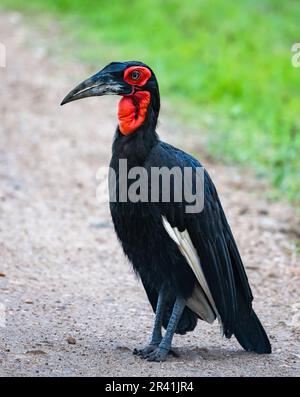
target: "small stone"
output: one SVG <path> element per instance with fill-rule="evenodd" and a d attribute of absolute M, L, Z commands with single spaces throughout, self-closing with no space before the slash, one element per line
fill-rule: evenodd
<path fill-rule="evenodd" d="M 67 339 L 68 344 L 70 344 L 75 345 L 76 343 L 76 339 L 73 337 L 72 336 L 68 336 Z"/>
<path fill-rule="evenodd" d="M 4 272 L 0 272 L 0 277 L 6 277 L 6 274 Z"/>
<path fill-rule="evenodd" d="M 33 301 L 29 299 L 26 299 L 24 302 L 24 303 L 29 304 L 33 304 Z"/>

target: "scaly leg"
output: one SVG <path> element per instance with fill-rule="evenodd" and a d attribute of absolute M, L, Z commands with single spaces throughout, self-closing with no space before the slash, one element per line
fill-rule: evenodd
<path fill-rule="evenodd" d="M 158 347 L 147 355 L 147 360 L 150 361 L 160 362 L 165 360 L 167 356 L 170 351 L 173 337 L 175 331 L 178 323 L 180 319 L 186 303 L 185 299 L 181 298 L 177 298 L 174 305 L 171 317 L 170 318 L 165 335 L 161 341 Z"/>
<path fill-rule="evenodd" d="M 139 355 L 140 356 L 144 358 L 150 353 L 154 351 L 160 343 L 162 339 L 162 334 L 161 330 L 162 326 L 163 312 L 165 307 L 166 297 L 166 293 L 164 289 L 165 288 L 162 288 L 159 294 L 157 302 L 155 318 L 154 325 L 152 333 L 149 344 L 145 348 L 141 349 L 134 349 L 133 354 Z"/>

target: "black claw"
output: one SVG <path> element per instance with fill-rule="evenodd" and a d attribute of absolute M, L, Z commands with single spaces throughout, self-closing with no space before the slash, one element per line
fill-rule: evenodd
<path fill-rule="evenodd" d="M 136 348 L 133 350 L 133 354 L 138 356 L 142 358 L 143 359 L 145 359 L 158 348 L 157 347 L 156 345 L 148 345 L 144 348 L 140 349 Z"/>

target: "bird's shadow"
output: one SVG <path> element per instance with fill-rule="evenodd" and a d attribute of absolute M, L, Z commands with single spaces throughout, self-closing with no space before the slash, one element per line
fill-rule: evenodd
<path fill-rule="evenodd" d="M 238 358 L 247 358 L 254 357 L 255 354 L 251 352 L 247 352 L 243 350 L 236 350 L 223 348 L 207 347 L 209 348 L 203 347 L 199 347 L 196 346 L 192 347 L 175 349 L 178 353 L 180 358 L 185 361 L 194 361 L 200 359 L 212 361 L 219 361 Z"/>

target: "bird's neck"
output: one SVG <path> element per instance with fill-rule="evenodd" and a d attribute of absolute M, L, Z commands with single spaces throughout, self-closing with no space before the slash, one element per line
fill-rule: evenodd
<path fill-rule="evenodd" d="M 127 161 L 128 169 L 138 166 L 143 166 L 147 158 L 153 147 L 157 144 L 159 140 L 158 136 L 154 130 L 149 130 L 144 126 L 142 126 L 130 135 L 124 135 L 121 133 L 119 128 L 117 128 L 113 144 L 113 156 L 112 160 L 115 164 L 121 159 L 126 159 Z"/>

